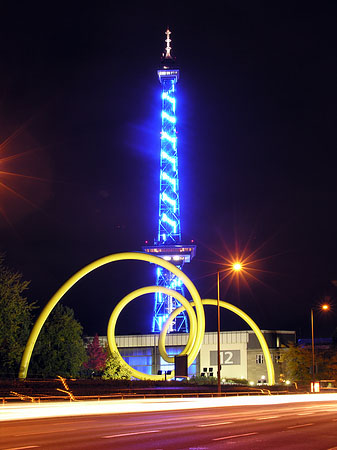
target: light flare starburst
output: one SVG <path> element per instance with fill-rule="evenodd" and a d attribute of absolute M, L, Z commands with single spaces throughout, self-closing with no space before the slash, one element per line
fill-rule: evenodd
<path fill-rule="evenodd" d="M 0 215 L 5 223 L 14 230 L 14 224 L 24 216 L 31 213 L 32 209 L 41 210 L 41 206 L 49 195 L 49 186 L 50 182 L 49 173 L 49 166 L 43 146 L 39 145 L 31 135 L 28 130 L 29 120 L 26 123 L 18 128 L 12 133 L 0 142 Z M 41 190 L 41 183 L 43 183 L 43 187 Z"/>
<path fill-rule="evenodd" d="M 273 289 L 263 281 L 265 274 L 272 274 L 273 272 L 266 268 L 266 262 L 277 255 L 260 256 L 268 240 L 265 241 L 260 245 L 251 250 L 252 244 L 250 237 L 244 246 L 240 246 L 238 238 L 234 239 L 234 250 L 230 249 L 228 245 L 222 240 L 221 250 L 207 247 L 208 250 L 216 256 L 216 259 L 204 261 L 216 267 L 216 270 L 206 274 L 205 277 L 214 277 L 218 271 L 221 285 L 221 297 L 224 298 L 233 286 L 239 295 L 242 288 L 247 289 L 253 297 L 252 285 L 259 284 L 269 290 Z"/>

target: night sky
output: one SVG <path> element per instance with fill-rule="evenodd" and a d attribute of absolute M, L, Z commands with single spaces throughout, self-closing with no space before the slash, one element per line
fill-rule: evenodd
<path fill-rule="evenodd" d="M 245 279 L 230 284 L 228 277 L 221 282 L 222 298 L 247 311 L 262 329 L 296 330 L 298 337 L 310 337 L 310 308 L 328 299 L 332 306 L 331 312 L 314 315 L 317 334 L 328 338 L 337 326 L 337 289 L 331 281 L 337 279 L 336 86 L 336 3 L 223 1 L 221 6 L 158 2 L 150 7 L 142 2 L 105 2 L 41 2 L 1 2 L 0 53 L 0 250 L 6 254 L 6 263 L 32 281 L 27 296 L 41 307 L 72 274 L 97 258 L 120 251 L 140 251 L 146 239 L 151 243 L 157 234 L 158 211 L 161 92 L 157 75 L 167 26 L 171 27 L 172 48 L 181 74 L 177 87 L 177 119 L 182 233 L 184 242 L 196 241 L 197 257 L 184 268 L 204 298 L 216 298 L 216 272 L 232 252 L 250 258 Z M 73 309 L 86 334 L 105 334 L 109 316 L 117 302 L 131 290 L 155 283 L 154 266 L 136 261 L 109 264 L 81 280 L 62 301 Z M 122 313 L 117 330 L 120 334 L 150 332 L 153 298 L 139 298 Z M 222 330 L 246 329 L 246 325 L 230 313 L 223 313 Z M 216 330 L 216 310 L 206 308 L 207 330 Z"/>

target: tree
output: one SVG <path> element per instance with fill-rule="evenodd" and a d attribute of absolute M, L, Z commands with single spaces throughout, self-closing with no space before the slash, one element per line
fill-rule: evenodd
<path fill-rule="evenodd" d="M 337 380 L 337 349 L 333 345 L 328 349 L 319 351 L 320 359 L 320 363 L 318 367 L 319 378 L 326 380 Z"/>
<path fill-rule="evenodd" d="M 310 382 L 312 379 L 312 352 L 311 347 L 305 347 L 290 345 L 289 349 L 284 353 L 283 360 L 285 364 L 285 373 L 286 377 L 294 381 L 305 382 Z M 333 346 L 329 349 L 325 349 L 315 348 L 315 377 L 317 380 L 324 379 L 337 379 L 337 351 Z"/>
<path fill-rule="evenodd" d="M 131 379 L 131 372 L 127 368 L 123 366 L 119 358 L 115 353 L 111 353 L 108 357 L 106 363 L 106 367 L 102 376 L 102 379 L 108 380 L 111 379 L 127 379 L 127 380 Z"/>
<path fill-rule="evenodd" d="M 287 350 L 284 354 L 282 359 L 285 364 L 285 369 L 284 371 L 287 378 L 294 381 L 305 382 L 309 382 L 312 378 L 311 370 L 312 360 L 312 356 L 311 349 L 301 347 L 291 344 Z"/>
<path fill-rule="evenodd" d="M 0 376 L 17 376 L 21 359 L 29 333 L 32 322 L 32 311 L 34 308 L 34 303 L 28 303 L 27 298 L 22 295 L 28 288 L 30 282 L 22 280 L 22 274 L 17 272 L 13 272 L 4 265 L 4 256 L 0 254 L 0 352 Z"/>
<path fill-rule="evenodd" d="M 106 365 L 107 355 L 107 351 L 100 345 L 99 338 L 98 334 L 96 334 L 93 339 L 91 343 L 87 346 L 87 350 L 88 361 L 83 364 L 85 368 L 97 373 L 105 369 Z"/>
<path fill-rule="evenodd" d="M 32 357 L 30 368 L 30 373 L 39 377 L 54 377 L 59 375 L 65 377 L 74 377 L 78 375 L 80 370 L 87 358 L 84 343 L 82 337 L 82 326 L 74 317 L 74 311 L 70 308 L 58 303 L 48 318 L 41 331 L 35 346 Z"/>

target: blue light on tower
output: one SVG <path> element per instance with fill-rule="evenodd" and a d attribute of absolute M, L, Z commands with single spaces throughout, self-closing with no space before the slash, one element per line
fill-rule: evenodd
<path fill-rule="evenodd" d="M 175 59 L 171 56 L 170 37 L 171 32 L 166 30 L 166 48 L 162 60 L 162 68 L 157 72 L 162 89 L 162 109 L 161 113 L 162 127 L 161 133 L 160 170 L 159 210 L 158 235 L 153 246 L 142 247 L 144 251 L 155 254 L 171 262 L 181 268 L 185 262 L 190 262 L 195 254 L 196 247 L 192 245 L 182 245 L 181 240 L 180 207 L 179 196 L 178 161 L 177 147 L 176 114 L 176 85 L 179 78 L 179 71 L 175 66 Z M 171 296 L 157 293 L 155 297 L 154 313 L 152 323 L 152 332 L 160 332 L 166 320 L 173 310 L 180 306 L 179 302 Z M 156 268 L 156 285 L 173 289 L 184 295 L 184 288 L 180 280 L 170 272 L 162 268 Z M 169 332 L 188 332 L 187 314 L 183 312 L 175 318 L 170 327 Z"/>

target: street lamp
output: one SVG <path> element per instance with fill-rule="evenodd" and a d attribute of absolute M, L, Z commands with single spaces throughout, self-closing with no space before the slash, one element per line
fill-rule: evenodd
<path fill-rule="evenodd" d="M 315 359 L 314 340 L 314 313 L 313 315 L 314 308 L 311 308 L 311 330 L 312 350 L 312 381 L 315 382 Z M 322 304 L 320 307 L 321 310 L 326 311 L 330 309 L 330 306 L 327 304 Z"/>
<path fill-rule="evenodd" d="M 242 265 L 241 262 L 237 261 L 233 263 L 232 266 L 232 270 L 236 272 L 240 271 L 242 269 Z"/>
<path fill-rule="evenodd" d="M 220 272 L 218 269 L 217 274 L 217 377 L 218 393 L 220 396 L 221 392 L 221 369 L 220 346 Z M 238 261 L 236 261 L 231 264 L 231 271 L 234 272 L 240 272 L 242 269 L 242 263 Z"/>

